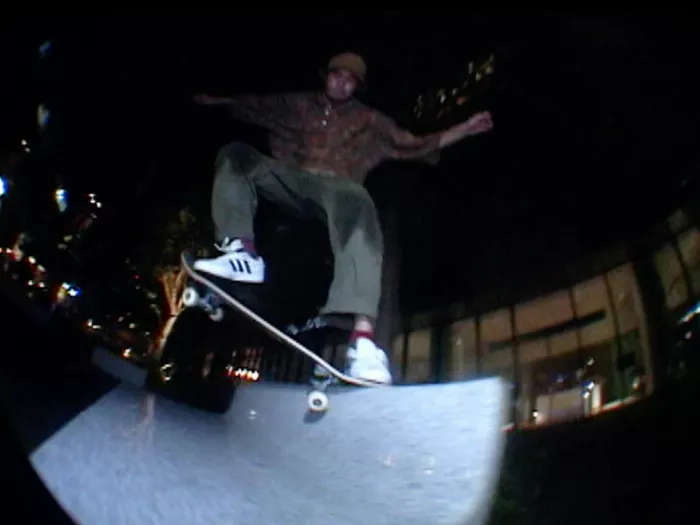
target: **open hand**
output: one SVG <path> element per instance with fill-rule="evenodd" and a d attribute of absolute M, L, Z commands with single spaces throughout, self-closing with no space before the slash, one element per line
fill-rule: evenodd
<path fill-rule="evenodd" d="M 443 148 L 455 143 L 466 137 L 489 131 L 493 126 L 490 112 L 482 112 L 474 115 L 466 121 L 456 125 L 442 133 L 440 139 L 440 147 Z"/>
<path fill-rule="evenodd" d="M 465 135 L 473 135 L 489 131 L 493 126 L 492 118 L 490 112 L 486 111 L 475 114 L 461 125 Z"/>

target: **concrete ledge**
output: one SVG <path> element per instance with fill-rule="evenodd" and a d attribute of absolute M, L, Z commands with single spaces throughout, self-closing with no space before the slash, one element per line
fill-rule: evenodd
<path fill-rule="evenodd" d="M 330 392 L 330 410 L 319 418 L 306 412 L 306 388 L 300 385 L 256 384 L 239 389 L 230 412 L 222 416 L 210 414 L 148 394 L 124 385 L 112 391 L 66 426 L 32 455 L 32 463 L 63 507 L 80 522 L 119 524 L 188 524 L 192 523 L 337 525 L 483 524 L 488 516 L 499 473 L 504 440 L 501 428 L 505 420 L 508 393 L 499 379 L 457 383 L 370 389 L 341 388 Z"/>

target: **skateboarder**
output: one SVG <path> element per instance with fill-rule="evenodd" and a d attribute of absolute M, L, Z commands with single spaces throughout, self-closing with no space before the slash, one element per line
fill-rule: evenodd
<path fill-rule="evenodd" d="M 368 172 L 386 159 L 420 159 L 436 162 L 439 150 L 462 139 L 492 129 L 491 115 L 487 112 L 476 114 L 466 121 L 442 132 L 420 136 L 401 129 L 388 117 L 366 106 L 353 97 L 356 90 L 365 88 L 366 65 L 361 57 L 352 53 L 343 53 L 332 58 L 322 73 L 325 89 L 309 92 L 263 96 L 241 95 L 228 98 L 204 95 L 194 97 L 198 104 L 224 106 L 238 119 L 270 129 L 269 145 L 274 158 L 267 157 L 246 144 L 234 143 L 222 148 L 217 157 L 212 199 L 212 214 L 222 256 L 195 261 L 196 270 L 253 286 L 265 280 L 265 263 L 256 252 L 253 236 L 253 222 L 258 194 L 297 214 L 315 215 L 326 221 L 334 259 L 334 276 L 322 314 L 350 314 L 356 317 L 347 356 L 348 374 L 358 378 L 383 383 L 391 383 L 387 355 L 374 344 L 373 333 L 380 298 L 383 245 L 382 233 L 373 201 L 363 185 Z"/>

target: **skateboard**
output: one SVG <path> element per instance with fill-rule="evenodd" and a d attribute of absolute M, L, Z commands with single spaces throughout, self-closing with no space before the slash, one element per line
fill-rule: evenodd
<path fill-rule="evenodd" d="M 292 350 L 298 351 L 316 363 L 313 376 L 310 382 L 312 387 L 307 397 L 308 408 L 313 412 L 325 412 L 328 408 L 329 402 L 326 391 L 330 385 L 341 383 L 363 387 L 374 387 L 389 386 L 351 377 L 338 370 L 329 363 L 281 329 L 277 327 L 247 307 L 212 281 L 206 275 L 195 270 L 193 266 L 194 260 L 190 254 L 183 252 L 181 256 L 182 267 L 188 275 L 190 279 L 183 292 L 182 298 L 185 308 L 198 307 L 205 311 L 213 321 L 218 322 L 224 320 L 226 307 L 233 309 L 255 323 L 272 337 Z M 301 330 L 297 329 L 291 333 L 297 333 Z"/>

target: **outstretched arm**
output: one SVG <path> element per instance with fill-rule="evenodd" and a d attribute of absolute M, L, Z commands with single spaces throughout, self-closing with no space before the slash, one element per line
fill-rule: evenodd
<path fill-rule="evenodd" d="M 224 106 L 232 112 L 234 118 L 271 129 L 285 121 L 289 113 L 289 95 L 239 95 L 231 97 L 221 97 L 201 94 L 194 97 L 195 102 L 202 105 L 215 106 Z"/>
<path fill-rule="evenodd" d="M 482 133 L 490 130 L 493 126 L 492 118 L 489 112 L 482 112 L 474 115 L 466 121 L 456 125 L 441 133 L 440 143 L 440 147 L 444 148 L 461 140 L 467 137 Z"/>
<path fill-rule="evenodd" d="M 432 163 L 436 161 L 440 150 L 463 139 L 463 138 L 490 130 L 493 126 L 489 112 L 477 113 L 466 121 L 444 131 L 420 136 L 416 136 L 409 132 L 398 127 L 394 121 L 380 114 L 375 115 L 375 125 L 377 129 L 379 141 L 386 157 L 396 159 L 421 159 Z"/>
<path fill-rule="evenodd" d="M 435 133 L 422 136 L 416 136 L 400 127 L 391 119 L 380 113 L 374 113 L 374 123 L 376 140 L 381 150 L 382 156 L 389 159 L 406 160 L 423 160 L 435 164 L 439 158 L 438 152 L 440 148 L 440 133 Z"/>

